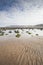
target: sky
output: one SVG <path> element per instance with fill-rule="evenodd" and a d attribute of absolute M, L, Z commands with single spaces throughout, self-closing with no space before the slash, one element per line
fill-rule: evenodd
<path fill-rule="evenodd" d="M 43 0 L 0 0 L 0 26 L 4 26 L 15 25 L 30 25 L 43 24 Z"/>

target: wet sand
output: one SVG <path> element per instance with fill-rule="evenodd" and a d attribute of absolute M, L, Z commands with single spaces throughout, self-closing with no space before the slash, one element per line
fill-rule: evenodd
<path fill-rule="evenodd" d="M 43 37 L 39 36 L 41 37 L 38 36 L 30 37 L 24 37 L 16 38 L 12 36 L 13 37 L 8 37 L 4 36 L 6 37 L 0 37 L 0 65 L 43 65 Z"/>

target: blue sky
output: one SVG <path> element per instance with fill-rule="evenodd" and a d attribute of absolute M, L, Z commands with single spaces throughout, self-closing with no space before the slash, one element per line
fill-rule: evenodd
<path fill-rule="evenodd" d="M 0 0 L 0 26 L 4 26 L 15 25 L 30 25 L 33 24 L 31 25 L 39 24 L 43 24 L 43 0 Z"/>

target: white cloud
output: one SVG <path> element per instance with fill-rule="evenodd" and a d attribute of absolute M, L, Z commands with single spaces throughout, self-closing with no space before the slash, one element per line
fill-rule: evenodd
<path fill-rule="evenodd" d="M 18 24 L 23 25 L 25 25 L 34 24 L 32 25 L 36 24 L 43 23 L 43 8 L 40 9 L 39 7 L 39 9 L 35 8 L 32 10 L 19 11 L 13 8 L 12 9 L 7 12 L 8 11 L 0 11 L 0 26 L 3 25 L 3 26 L 10 25 L 16 25 L 16 24 L 20 25 Z"/>

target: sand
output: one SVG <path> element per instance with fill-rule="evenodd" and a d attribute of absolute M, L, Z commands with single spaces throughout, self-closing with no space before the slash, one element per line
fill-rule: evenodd
<path fill-rule="evenodd" d="M 39 36 L 41 37 L 38 36 L 30 37 L 19 37 L 21 38 L 10 37 L 6 36 L 8 37 L 4 36 L 6 37 L 0 37 L 0 65 L 43 65 L 43 37 Z"/>

